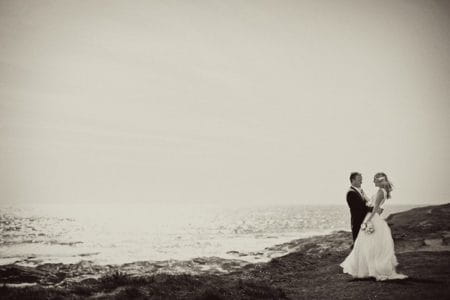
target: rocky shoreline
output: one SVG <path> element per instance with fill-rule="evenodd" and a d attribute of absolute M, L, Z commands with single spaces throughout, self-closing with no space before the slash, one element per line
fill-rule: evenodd
<path fill-rule="evenodd" d="M 339 231 L 326 235 L 294 240 L 286 243 L 266 248 L 268 252 L 289 254 L 274 258 L 266 263 L 251 263 L 238 259 L 225 259 L 217 257 L 197 258 L 186 261 L 144 261 L 118 265 L 98 266 L 87 260 L 76 264 L 43 264 L 36 267 L 29 267 L 12 264 L 0 266 L 0 295 L 2 299 L 205 299 L 324 299 L 332 297 L 338 299 L 371 299 L 375 298 L 392 299 L 406 298 L 411 299 L 444 299 L 450 297 L 450 204 L 436 206 L 422 207 L 390 215 L 387 220 L 391 227 L 400 264 L 399 270 L 409 276 L 408 281 L 381 283 L 370 280 L 354 280 L 340 271 L 339 264 L 348 253 L 351 243 L 351 232 Z"/>

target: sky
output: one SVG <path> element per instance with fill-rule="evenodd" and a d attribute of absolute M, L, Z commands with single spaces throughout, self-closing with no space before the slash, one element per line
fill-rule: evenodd
<path fill-rule="evenodd" d="M 397 204 L 436 204 L 449 202 L 450 164 L 450 4 L 445 1 L 394 0 L 292 1 L 17 1 L 1 0 L 0 5 L 0 204 L 91 203 L 107 204 L 158 203 L 210 204 L 215 205 L 344 204 L 351 171 L 363 173 L 363 187 L 368 193 L 375 192 L 372 181 L 375 172 L 384 171 L 396 186 L 391 199 Z"/>

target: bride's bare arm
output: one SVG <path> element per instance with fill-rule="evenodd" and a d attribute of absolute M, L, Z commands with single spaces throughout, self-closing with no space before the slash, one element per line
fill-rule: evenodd
<path fill-rule="evenodd" d="M 369 222 L 372 218 L 374 214 L 378 212 L 380 205 L 380 204 L 384 197 L 384 194 L 382 190 L 380 188 L 377 193 L 377 195 L 375 201 L 375 205 L 369 217 L 366 222 Z"/>

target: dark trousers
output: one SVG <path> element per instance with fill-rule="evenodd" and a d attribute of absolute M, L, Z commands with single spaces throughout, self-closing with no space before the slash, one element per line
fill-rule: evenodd
<path fill-rule="evenodd" d="M 358 225 L 360 226 L 353 226 L 352 228 L 352 232 L 353 242 L 355 242 L 358 234 L 360 230 L 361 224 Z"/>
<path fill-rule="evenodd" d="M 352 230 L 353 243 L 351 247 L 352 250 L 357 237 L 360 230 L 360 229 L 362 222 L 356 222 L 358 223 L 353 223 Z"/>

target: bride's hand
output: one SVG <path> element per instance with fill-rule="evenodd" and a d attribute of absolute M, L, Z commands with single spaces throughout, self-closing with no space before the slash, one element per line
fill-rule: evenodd
<path fill-rule="evenodd" d="M 365 223 L 362 223 L 360 227 L 361 229 L 361 230 L 365 231 L 367 228 L 367 223 L 363 222 Z"/>
<path fill-rule="evenodd" d="M 383 208 L 379 208 L 377 212 L 380 216 L 383 212 L 385 210 Z"/>

